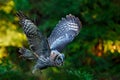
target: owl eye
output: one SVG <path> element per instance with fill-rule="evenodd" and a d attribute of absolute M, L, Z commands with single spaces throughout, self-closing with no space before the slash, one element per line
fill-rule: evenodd
<path fill-rule="evenodd" d="M 57 59 L 56 60 L 60 62 L 62 61 L 62 57 L 61 56 L 57 56 Z"/>
<path fill-rule="evenodd" d="M 58 57 L 58 61 L 62 60 L 60 56 Z"/>

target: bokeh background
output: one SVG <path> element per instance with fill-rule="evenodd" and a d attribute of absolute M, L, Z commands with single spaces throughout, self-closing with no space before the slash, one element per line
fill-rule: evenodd
<path fill-rule="evenodd" d="M 119 80 L 120 78 L 120 0 L 0 0 L 0 80 Z M 74 41 L 67 46 L 63 52 L 66 56 L 64 66 L 56 68 L 49 68 L 45 70 L 43 70 L 41 74 L 39 71 L 35 74 L 31 74 L 32 67 L 34 64 L 34 62 L 19 57 L 20 55 L 18 51 L 20 47 L 24 46 L 28 48 L 28 45 L 26 37 L 23 33 L 21 26 L 19 24 L 18 19 L 16 16 L 16 12 L 20 10 L 23 11 L 26 15 L 30 17 L 44 34 L 45 35 L 49 36 L 52 30 L 61 18 L 66 16 L 66 15 L 71 13 L 72 14 L 78 17 L 81 21 L 83 26 L 80 33 L 75 39 Z"/>

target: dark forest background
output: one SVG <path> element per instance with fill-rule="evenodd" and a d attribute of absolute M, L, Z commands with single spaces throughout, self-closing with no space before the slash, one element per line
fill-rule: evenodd
<path fill-rule="evenodd" d="M 0 80 L 119 80 L 120 78 L 120 1 L 118 0 L 0 0 Z M 54 68 L 49 68 L 45 70 L 43 70 L 41 74 L 39 71 L 35 74 L 34 75 L 31 73 L 32 67 L 34 64 L 34 62 L 19 57 L 20 55 L 18 51 L 20 47 L 24 46 L 28 47 L 28 45 L 26 37 L 23 33 L 21 26 L 19 24 L 18 19 L 16 16 L 16 12 L 20 10 L 24 12 L 24 13 L 32 19 L 39 28 L 41 32 L 48 36 L 49 36 L 52 30 L 56 25 L 61 18 L 71 13 L 72 14 L 78 17 L 81 21 L 83 26 L 80 33 L 75 39 L 75 40 L 66 47 L 63 52 L 66 56 L 64 65 L 62 67 Z"/>

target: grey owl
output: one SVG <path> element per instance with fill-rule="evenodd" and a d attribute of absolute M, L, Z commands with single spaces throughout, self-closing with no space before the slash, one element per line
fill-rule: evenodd
<path fill-rule="evenodd" d="M 36 60 L 36 63 L 34 67 L 33 68 L 32 72 L 33 74 L 36 70 L 40 69 L 41 70 L 46 68 L 49 67 L 61 66 L 63 64 L 64 60 L 64 54 L 60 52 L 62 52 L 62 51 L 68 43 L 70 43 L 79 33 L 82 26 L 80 20 L 76 17 L 70 14 L 65 17 L 67 18 L 62 18 L 53 30 L 51 34 L 48 38 L 42 34 L 34 23 L 26 16 L 21 12 L 18 12 L 17 15 L 19 17 L 21 26 L 22 26 L 24 33 L 25 33 L 29 43 L 30 47 L 30 49 L 27 49 L 23 47 L 24 48 L 20 48 L 19 52 L 23 55 L 22 56 L 26 58 L 26 59 L 35 60 Z"/>

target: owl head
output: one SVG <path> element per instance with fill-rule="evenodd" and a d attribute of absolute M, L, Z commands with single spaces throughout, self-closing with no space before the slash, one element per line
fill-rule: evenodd
<path fill-rule="evenodd" d="M 56 50 L 52 50 L 50 56 L 50 60 L 53 62 L 54 66 L 59 66 L 63 65 L 64 58 L 64 54 L 59 52 Z"/>

